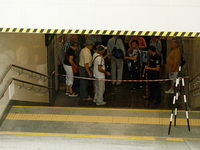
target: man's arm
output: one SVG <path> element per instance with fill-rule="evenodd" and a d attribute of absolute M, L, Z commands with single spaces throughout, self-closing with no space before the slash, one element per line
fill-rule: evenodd
<path fill-rule="evenodd" d="M 160 65 L 156 65 L 156 68 L 151 68 L 147 66 L 145 66 L 145 69 L 148 70 L 156 71 L 160 71 Z"/>
<path fill-rule="evenodd" d="M 88 73 L 89 77 L 92 77 L 92 75 L 89 69 L 88 64 L 89 63 L 85 63 L 84 65 L 86 70 Z"/>
<path fill-rule="evenodd" d="M 137 55 L 136 55 L 132 57 L 124 57 L 124 59 L 135 60 L 137 60 Z"/>
<path fill-rule="evenodd" d="M 107 76 L 111 75 L 110 72 L 108 72 L 104 70 L 103 70 L 101 65 L 98 65 L 98 71 L 99 71 L 106 74 Z"/>
<path fill-rule="evenodd" d="M 107 57 L 113 54 L 111 53 L 107 53 L 103 58 L 105 59 Z"/>
<path fill-rule="evenodd" d="M 178 62 L 175 62 L 173 65 L 172 70 L 170 72 L 171 75 L 173 75 L 173 73 L 178 65 Z"/>
<path fill-rule="evenodd" d="M 111 53 L 112 49 L 111 51 L 110 40 L 110 38 L 107 44 L 107 53 Z M 107 57 L 110 59 L 110 56 Z"/>

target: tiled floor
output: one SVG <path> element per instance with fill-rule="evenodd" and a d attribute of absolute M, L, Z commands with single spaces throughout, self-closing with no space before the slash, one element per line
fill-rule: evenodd
<path fill-rule="evenodd" d="M 132 91 L 129 89 L 132 87 L 132 83 L 122 83 L 121 85 L 117 86 L 113 86 L 110 82 L 106 82 L 106 90 L 104 96 L 104 100 L 108 103 L 104 106 L 100 106 L 101 107 L 118 108 L 132 108 L 153 109 L 172 109 L 172 105 L 173 95 L 167 95 L 163 92 L 170 88 L 170 81 L 166 81 L 168 82 L 160 82 L 161 94 L 161 104 L 158 106 L 154 106 L 153 104 L 155 100 L 151 101 L 145 101 L 143 97 L 144 95 L 145 97 L 145 84 L 147 83 L 143 83 L 144 87 L 142 90 Z M 96 104 L 91 101 L 84 101 L 79 98 L 80 97 L 73 98 L 66 96 L 65 97 L 65 92 L 64 90 L 60 90 L 58 94 L 57 98 L 54 104 L 54 106 L 75 107 L 99 107 L 95 105 Z M 178 109 L 184 110 L 185 106 L 183 100 L 183 95 L 181 95 L 177 103 Z M 165 69 L 164 65 L 161 66 L 162 73 L 161 78 L 163 79 L 167 79 L 168 77 L 168 73 Z M 124 66 L 124 70 L 123 79 L 130 79 L 130 74 L 127 70 L 126 63 Z M 76 78 L 74 86 L 74 90 L 79 93 L 79 80 L 77 79 Z M 93 98 L 92 87 L 92 81 L 91 81 L 89 90 L 91 98 L 92 96 Z M 185 79 L 186 84 L 187 83 L 187 79 Z M 186 85 L 186 91 L 188 87 Z"/>

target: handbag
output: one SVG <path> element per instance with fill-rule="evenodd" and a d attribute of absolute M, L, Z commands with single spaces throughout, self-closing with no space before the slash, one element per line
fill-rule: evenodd
<path fill-rule="evenodd" d="M 73 65 L 72 68 L 73 73 L 77 73 L 78 72 L 78 68 L 74 67 Z M 76 64 L 77 66 L 77 61 Z"/>
<path fill-rule="evenodd" d="M 112 51 L 112 55 L 117 59 L 121 59 L 124 58 L 124 55 L 122 50 L 121 49 L 117 49 L 116 47 L 116 43 L 118 38 L 116 38 L 114 47 Z"/>
<path fill-rule="evenodd" d="M 77 73 L 78 72 L 78 68 L 77 68 L 72 65 L 71 65 L 73 73 Z M 67 55 L 68 49 L 67 50 L 66 55 L 69 62 L 69 59 Z M 79 65 L 77 63 L 76 61 L 76 65 Z"/>

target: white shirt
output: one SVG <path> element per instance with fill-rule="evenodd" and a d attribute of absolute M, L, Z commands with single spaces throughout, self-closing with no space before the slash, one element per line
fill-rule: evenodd
<path fill-rule="evenodd" d="M 94 77 L 100 79 L 105 79 L 105 73 L 103 73 L 98 70 L 98 66 L 101 65 L 103 70 L 105 70 L 105 65 L 103 56 L 97 53 L 94 53 L 93 58 L 94 69 L 92 70 L 94 70 L 93 73 Z M 95 61 L 94 59 L 95 57 Z"/>
<path fill-rule="evenodd" d="M 86 47 L 82 49 L 79 56 L 79 65 L 83 67 L 85 67 L 84 63 L 85 64 L 88 63 L 88 67 L 91 67 L 92 63 L 92 60 L 91 51 Z"/>

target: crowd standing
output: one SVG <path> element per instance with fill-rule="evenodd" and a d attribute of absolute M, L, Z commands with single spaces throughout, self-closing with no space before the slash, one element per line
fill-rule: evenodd
<path fill-rule="evenodd" d="M 93 81 L 93 86 L 94 98 L 90 97 L 88 93 L 89 80 L 80 79 L 80 98 L 84 100 L 92 100 L 98 105 L 105 105 L 106 103 L 103 98 L 105 90 L 105 81 L 100 79 L 105 79 L 105 75 L 107 76 L 111 76 L 111 80 L 122 80 L 124 63 L 127 63 L 128 69 L 131 73 L 131 77 L 133 80 L 137 80 L 141 79 L 144 71 L 148 74 L 148 79 L 151 80 L 159 79 L 161 75 L 161 61 L 166 65 L 166 70 L 169 71 L 169 78 L 172 79 L 177 77 L 179 64 L 181 60 L 181 56 L 183 53 L 183 45 L 182 38 L 173 38 L 170 46 L 172 50 L 166 60 L 167 41 L 167 37 L 158 37 L 154 36 L 148 41 L 144 40 L 148 38 L 144 38 L 139 36 L 127 36 L 121 37 L 118 35 L 114 35 L 107 41 L 107 45 L 102 45 L 102 40 L 105 43 L 103 36 L 97 35 L 72 35 L 69 40 L 64 42 L 62 50 L 63 52 L 63 58 L 59 51 L 58 59 L 59 65 L 63 65 L 63 67 L 66 73 L 66 92 L 65 94 L 72 97 L 76 97 L 79 95 L 74 92 L 72 87 L 73 85 L 74 79 L 72 76 L 78 72 L 80 77 L 92 77 L 98 79 L 98 80 Z M 155 106 L 161 104 L 161 92 L 159 86 L 159 82 L 149 82 L 149 86 L 150 96 L 145 99 L 150 100 L 156 98 Z M 137 82 L 133 82 L 133 87 L 129 90 L 135 90 L 143 88 L 142 84 Z M 174 86 L 175 80 L 171 81 L 171 86 L 169 90 L 164 92 L 167 94 L 174 94 Z M 112 81 L 112 84 L 117 86 L 121 84 L 121 81 Z M 58 40 L 62 40 L 62 36 L 58 36 Z M 111 69 L 110 70 L 105 67 L 110 65 Z M 161 59 L 161 53 L 164 58 Z M 146 43 L 149 43 L 148 47 Z"/>

